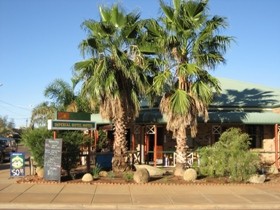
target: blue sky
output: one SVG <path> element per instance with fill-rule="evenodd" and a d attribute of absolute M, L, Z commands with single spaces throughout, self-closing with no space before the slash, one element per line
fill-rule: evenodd
<path fill-rule="evenodd" d="M 30 121 L 32 108 L 42 102 L 47 100 L 43 94 L 46 86 L 56 79 L 62 79 L 70 83 L 73 64 L 82 59 L 78 46 L 79 42 L 87 36 L 80 26 L 83 21 L 89 19 L 99 20 L 98 11 L 98 5 L 111 5 L 114 0 L 0 0 L 0 116 L 7 116 L 9 120 L 14 119 L 16 127 L 27 126 Z M 277 70 L 280 65 L 280 29 L 279 25 L 280 17 L 280 0 L 272 0 L 262 1 L 256 0 L 209 0 L 210 14 L 227 17 L 229 27 L 222 33 L 235 37 L 236 43 L 232 44 L 226 55 L 227 64 L 219 66 L 213 73 L 215 76 L 233 79 L 280 89 L 280 75 Z M 138 8 L 142 18 L 157 17 L 159 13 L 159 5 L 158 0 L 123 0 L 119 1 L 128 12 Z"/>

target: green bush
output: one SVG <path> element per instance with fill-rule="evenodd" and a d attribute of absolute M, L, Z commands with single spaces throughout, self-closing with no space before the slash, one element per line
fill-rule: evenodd
<path fill-rule="evenodd" d="M 128 172 L 124 172 L 123 175 L 123 179 L 127 182 L 129 182 L 133 180 L 134 173 L 131 171 L 126 171 Z"/>
<path fill-rule="evenodd" d="M 115 177 L 115 173 L 113 171 L 109 171 L 108 174 L 108 178 L 110 179 L 114 179 Z"/>
<path fill-rule="evenodd" d="M 108 151 L 112 151 L 111 144 L 110 146 L 110 141 L 107 136 L 106 132 L 102 130 L 98 130 L 98 139 L 96 147 L 96 151 L 98 152 L 102 152 L 103 150 Z"/>
<path fill-rule="evenodd" d="M 63 143 L 62 152 L 62 168 L 66 170 L 69 176 L 70 174 L 70 170 L 77 166 L 80 150 L 80 146 L 85 139 L 84 142 L 88 142 L 88 139 L 84 136 L 82 132 L 76 131 L 62 131 L 58 133 L 57 138 L 62 138 L 63 140 L 62 145 Z M 35 129 L 28 129 L 23 132 L 22 137 L 23 144 L 30 150 L 30 152 L 38 166 L 43 167 L 44 165 L 44 155 L 45 143 L 45 139 L 53 138 L 52 131 L 47 130 L 47 128 L 37 128 Z"/>
<path fill-rule="evenodd" d="M 30 150 L 31 156 L 33 156 L 35 162 L 36 162 L 39 167 L 43 167 L 44 165 L 44 155 L 45 139 L 52 138 L 52 132 L 48 130 L 45 128 L 39 128 L 35 129 L 28 129 L 24 130 L 21 137 L 22 139 L 23 144 Z"/>
<path fill-rule="evenodd" d="M 218 142 L 211 146 L 209 146 L 198 149 L 198 153 L 200 158 L 200 162 L 199 171 L 202 175 L 216 177 L 229 176 L 232 180 L 237 181 L 244 181 L 248 179 L 251 175 L 256 173 L 258 169 L 260 162 L 259 156 L 249 150 L 250 140 L 249 135 L 245 133 L 242 133 L 240 129 L 236 128 L 230 128 L 222 134 Z"/>
<path fill-rule="evenodd" d="M 83 143 L 83 139 L 86 138 L 81 131 L 64 131 L 58 133 L 58 138 L 59 138 L 63 139 L 62 158 L 62 168 L 66 170 L 67 173 L 70 177 L 70 170 L 76 167 L 79 160 L 80 149 L 80 145 Z"/>
<path fill-rule="evenodd" d="M 99 174 L 101 170 L 101 168 L 99 164 L 96 164 L 93 169 L 92 172 L 93 178 L 95 178 L 95 179 L 99 178 Z"/>

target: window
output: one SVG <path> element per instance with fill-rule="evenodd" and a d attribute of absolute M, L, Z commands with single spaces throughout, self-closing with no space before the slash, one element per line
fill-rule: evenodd
<path fill-rule="evenodd" d="M 248 125 L 246 131 L 247 129 L 247 132 L 250 137 L 251 144 L 250 147 L 253 148 L 262 148 L 263 131 L 263 126 L 261 125 Z"/>

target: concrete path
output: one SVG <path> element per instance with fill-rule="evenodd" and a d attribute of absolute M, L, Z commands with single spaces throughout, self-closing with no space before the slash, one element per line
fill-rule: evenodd
<path fill-rule="evenodd" d="M 0 170 L 0 209 L 123 209 L 121 210 L 130 209 L 263 209 L 280 209 L 280 185 L 265 184 L 245 185 L 184 185 L 143 185 L 131 184 L 125 185 L 103 184 L 69 184 L 64 183 L 48 184 L 16 184 L 17 178 L 9 178 L 9 169 Z"/>

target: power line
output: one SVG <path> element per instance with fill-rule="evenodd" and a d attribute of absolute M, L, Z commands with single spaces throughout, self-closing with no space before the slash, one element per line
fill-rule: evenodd
<path fill-rule="evenodd" d="M 7 110 L 5 111 L 14 114 L 12 115 L 22 116 L 26 116 L 26 114 L 19 113 L 9 109 L 7 107 L 3 106 L 0 104 L 0 107 L 4 109 L 5 110 Z M 1 116 L 1 112 L 0 114 Z"/>
<path fill-rule="evenodd" d="M 16 105 L 6 102 L 2 100 L 0 100 L 0 102 L 1 102 L 10 106 L 11 106 L 25 110 L 30 111 L 32 110 L 29 108 L 24 107 Z"/>
<path fill-rule="evenodd" d="M 4 106 L 0 105 L 0 107 L 1 107 L 7 111 L 14 114 L 18 114 L 17 113 L 9 109 Z"/>

